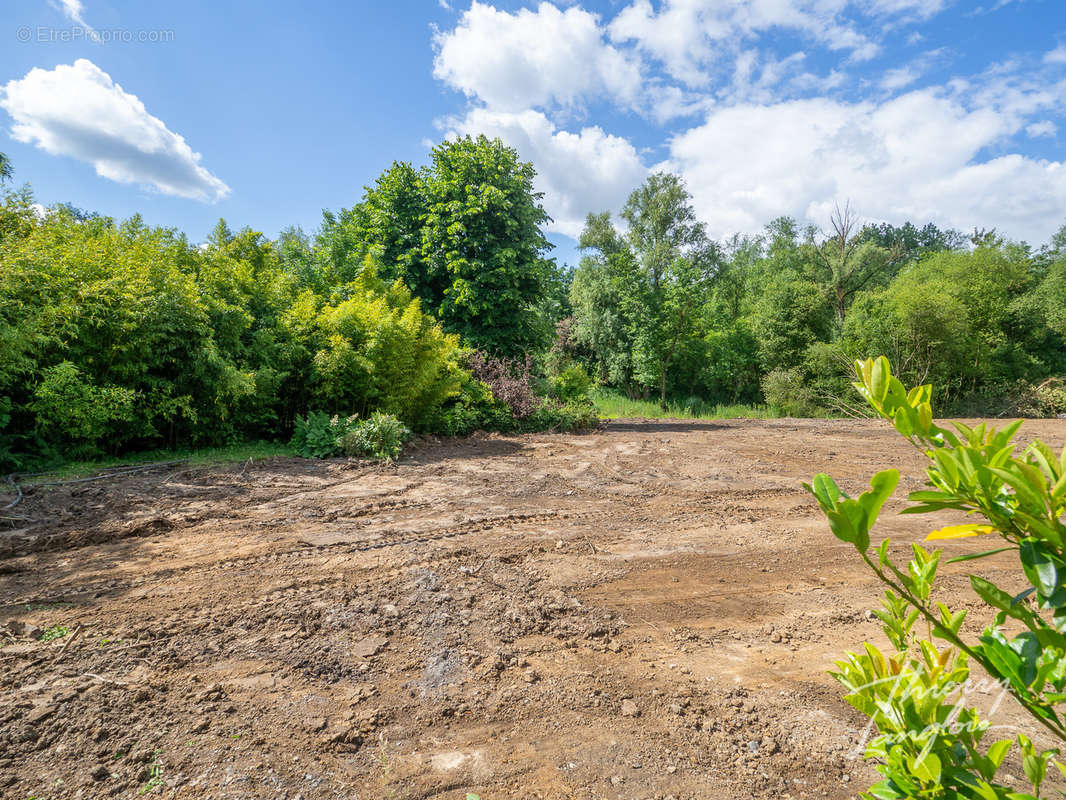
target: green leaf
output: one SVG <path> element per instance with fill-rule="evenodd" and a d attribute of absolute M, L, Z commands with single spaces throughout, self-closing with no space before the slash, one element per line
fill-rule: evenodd
<path fill-rule="evenodd" d="M 925 783 L 935 783 L 939 781 L 942 769 L 940 759 L 931 751 L 924 754 L 920 754 L 911 763 L 911 768 L 914 775 Z"/>
<path fill-rule="evenodd" d="M 945 563 L 956 563 L 983 558 L 1003 552 L 1014 549 L 1013 547 L 1009 546 L 1008 547 L 1004 547 L 977 553 L 968 554 L 950 559 Z"/>

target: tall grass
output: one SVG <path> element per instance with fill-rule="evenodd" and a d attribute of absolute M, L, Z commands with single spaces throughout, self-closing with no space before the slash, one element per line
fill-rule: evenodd
<path fill-rule="evenodd" d="M 615 390 L 599 387 L 590 392 L 590 397 L 597 407 L 601 415 L 611 419 L 623 417 L 701 419 L 775 418 L 779 416 L 766 406 L 738 404 L 712 404 L 693 398 L 684 403 L 668 402 L 665 412 L 656 400 L 634 400 Z"/>

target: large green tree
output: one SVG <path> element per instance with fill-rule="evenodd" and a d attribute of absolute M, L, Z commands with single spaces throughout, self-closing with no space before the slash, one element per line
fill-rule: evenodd
<path fill-rule="evenodd" d="M 551 331 L 536 315 L 536 308 L 544 296 L 553 263 L 545 257 L 551 246 L 541 229 L 550 220 L 541 203 L 542 195 L 533 189 L 534 170 L 531 163 L 520 161 L 517 152 L 498 141 L 483 136 L 446 141 L 433 150 L 431 164 L 423 173 L 426 209 L 422 238 L 422 254 L 429 276 L 446 275 L 448 283 L 436 312 L 447 330 L 458 333 L 473 345 L 506 356 L 516 356 L 544 344 Z"/>
<path fill-rule="evenodd" d="M 470 344 L 501 356 L 514 357 L 545 345 L 552 326 L 540 313 L 553 283 L 563 278 L 547 254 L 551 247 L 541 229 L 550 220 L 533 185 L 535 173 L 531 163 L 521 161 L 516 150 L 480 135 L 445 141 L 432 150 L 430 164 L 418 170 L 406 162 L 394 162 L 366 191 L 360 204 L 336 213 L 326 212 L 313 250 L 319 284 L 328 287 L 355 279 L 369 256 L 376 263 L 379 276 L 388 281 L 401 279 L 427 311 L 440 319 L 446 331 L 459 334 Z"/>
<path fill-rule="evenodd" d="M 665 408 L 670 366 L 687 339 L 694 336 L 720 260 L 719 251 L 696 218 L 689 194 L 679 176 L 656 172 L 630 194 L 621 214 L 628 227 L 624 235 L 613 228 L 608 214 L 590 215 L 581 239 L 582 248 L 593 252 L 593 257 L 584 259 L 575 277 L 573 297 L 576 333 L 594 347 L 599 344 L 605 348 L 601 357 L 614 365 L 625 364 L 637 384 L 655 388 Z"/>

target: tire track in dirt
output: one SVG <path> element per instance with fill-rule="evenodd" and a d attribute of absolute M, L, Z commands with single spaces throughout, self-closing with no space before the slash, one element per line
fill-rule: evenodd
<path fill-rule="evenodd" d="M 209 565 L 198 565 L 158 570 L 148 575 L 121 581 L 105 581 L 83 585 L 58 593 L 23 597 L 1 604 L 0 608 L 63 602 L 88 594 L 98 596 L 102 592 L 110 593 L 137 588 L 151 583 L 169 580 L 177 577 L 191 578 L 234 569 L 301 561 L 327 555 L 360 553 L 399 547 L 431 543 L 495 530 L 504 527 L 526 525 L 561 519 L 578 520 L 599 516 L 602 512 L 541 512 L 491 517 L 426 533 L 419 533 L 407 530 L 385 532 L 362 540 L 348 540 L 342 537 L 339 541 L 319 544 L 299 540 L 300 546 L 292 549 L 225 560 Z"/>

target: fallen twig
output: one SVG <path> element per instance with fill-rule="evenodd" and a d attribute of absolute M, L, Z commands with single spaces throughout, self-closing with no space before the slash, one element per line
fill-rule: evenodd
<path fill-rule="evenodd" d="M 80 634 L 84 628 L 84 627 L 80 622 L 76 627 L 74 631 L 63 645 L 59 652 L 51 663 L 53 664 L 57 663 L 64 655 L 67 650 L 73 642 Z"/>
<path fill-rule="evenodd" d="M 16 491 L 16 496 L 15 500 L 5 506 L 1 510 L 11 510 L 20 503 L 23 498 L 23 494 L 21 486 L 16 482 L 14 473 L 7 476 L 7 482 L 11 484 Z"/>
<path fill-rule="evenodd" d="M 126 687 L 128 684 L 124 682 L 104 677 L 95 673 L 87 672 L 81 677 L 89 677 L 102 683 L 124 687 Z"/>

